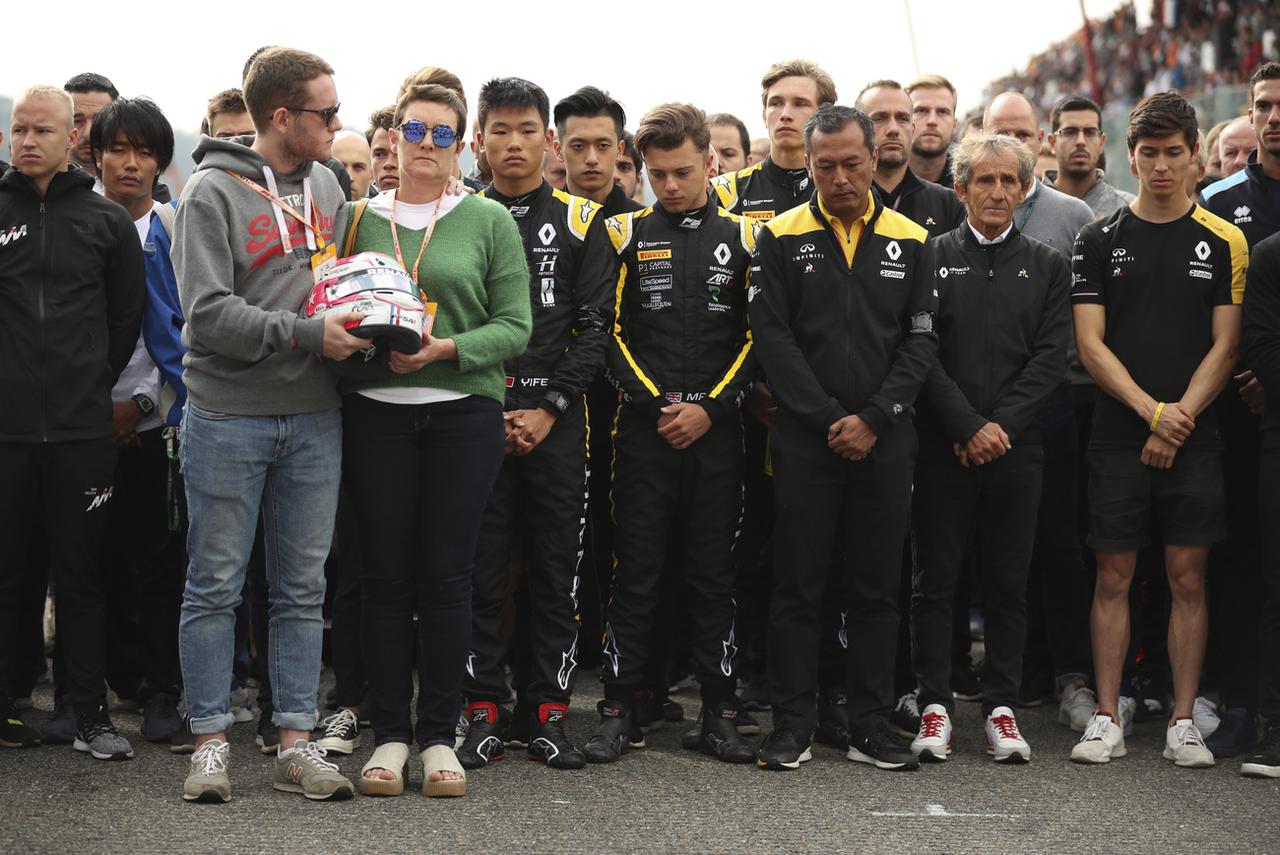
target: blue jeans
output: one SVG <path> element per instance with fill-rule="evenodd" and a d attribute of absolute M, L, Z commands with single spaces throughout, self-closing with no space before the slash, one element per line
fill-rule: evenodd
<path fill-rule="evenodd" d="M 189 563 L 179 631 L 180 656 L 193 734 L 225 732 L 233 723 L 229 702 L 235 639 L 235 609 L 239 605 L 259 513 L 263 521 L 270 608 L 267 658 L 274 703 L 273 724 L 284 729 L 311 730 L 315 724 L 323 629 L 324 567 L 333 532 L 341 470 L 341 417 L 338 410 L 283 416 L 232 416 L 207 412 L 188 402 L 183 418 L 180 462 L 186 485 L 190 522 L 188 536 Z"/>

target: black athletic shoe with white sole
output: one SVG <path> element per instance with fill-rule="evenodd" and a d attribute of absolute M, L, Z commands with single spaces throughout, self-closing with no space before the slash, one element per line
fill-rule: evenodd
<path fill-rule="evenodd" d="M 758 768 L 770 770 L 797 770 L 801 764 L 812 759 L 811 749 L 808 741 L 802 742 L 795 730 L 782 725 L 770 732 L 758 750 L 756 759 Z"/>
<path fill-rule="evenodd" d="M 884 723 L 879 725 L 867 736 L 853 735 L 848 748 L 847 758 L 853 761 L 868 764 L 884 770 L 914 770 L 919 768 L 919 758 L 893 734 L 888 724 Z"/>
<path fill-rule="evenodd" d="M 1254 751 L 1245 759 L 1240 768 L 1240 774 L 1247 777 L 1262 778 L 1280 778 L 1280 726 L 1269 726 L 1264 732 L 1257 744 Z"/>

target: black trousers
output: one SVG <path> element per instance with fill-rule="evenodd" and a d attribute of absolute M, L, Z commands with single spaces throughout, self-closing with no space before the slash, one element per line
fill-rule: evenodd
<path fill-rule="evenodd" d="M 594 666 L 600 662 L 600 646 L 593 642 L 604 637 L 604 612 L 613 580 L 613 524 L 610 492 L 611 464 L 613 457 L 613 427 L 619 400 L 618 392 L 600 373 L 593 381 L 586 394 L 589 425 L 588 439 L 590 459 L 596 462 L 590 474 L 588 523 L 585 541 L 584 570 L 581 581 L 579 603 L 582 637 L 594 641 L 580 646 L 580 663 L 585 666 Z"/>
<path fill-rule="evenodd" d="M 519 543 L 522 566 L 523 608 L 518 610 L 518 620 L 524 621 L 521 667 L 517 669 L 519 695 L 534 706 L 547 702 L 568 703 L 571 695 L 579 640 L 578 603 L 589 472 L 586 442 L 586 417 L 581 403 L 559 417 L 543 442 L 526 456 L 506 456 L 493 485 L 482 520 L 473 576 L 471 652 L 467 659 L 464 689 L 468 700 L 501 703 L 510 698 L 501 663 L 508 646 L 503 637 L 503 613 L 513 544 Z"/>
<path fill-rule="evenodd" d="M 1035 538 L 1027 588 L 1027 639 L 1024 651 L 1024 671 L 1031 676 L 1056 679 L 1060 683 L 1080 676 L 1091 683 L 1092 666 L 1089 627 L 1090 598 L 1088 580 L 1080 544 L 1077 497 L 1083 473 L 1075 406 L 1070 385 L 1065 384 L 1052 394 L 1040 423 L 1044 457 L 1043 476 Z"/>
<path fill-rule="evenodd" d="M 50 572 L 57 594 L 59 646 L 65 660 L 65 692 L 79 715 L 90 713 L 105 702 L 105 614 L 102 552 L 112 492 L 116 457 L 115 442 L 110 438 L 77 442 L 34 444 L 0 443 L 0 541 L 6 545 L 0 552 L 0 693 L 0 709 L 8 709 L 17 642 L 18 612 L 21 604 L 30 532 L 46 531 Z"/>
<path fill-rule="evenodd" d="M 745 461 L 742 535 L 735 550 L 736 600 L 737 605 L 736 624 L 741 654 L 742 674 L 746 679 L 765 681 L 768 619 L 772 585 L 772 543 L 774 524 L 773 478 L 768 470 L 770 433 L 753 415 L 743 413 Z"/>
<path fill-rule="evenodd" d="M 337 704 L 341 707 L 354 707 L 363 705 L 367 687 L 362 649 L 362 636 L 360 580 L 361 572 L 360 531 L 350 497 L 344 486 L 339 495 L 334 541 L 326 567 L 327 586 L 332 595 L 330 606 L 331 631 L 330 662 L 335 678 Z"/>
<path fill-rule="evenodd" d="M 1259 488 L 1260 530 L 1263 542 L 1261 573 L 1265 588 L 1265 597 L 1262 604 L 1259 631 L 1259 654 L 1257 658 L 1260 677 L 1258 710 L 1271 726 L 1280 725 L 1280 447 L 1265 447 L 1261 450 L 1258 482 Z"/>
<path fill-rule="evenodd" d="M 185 529 L 180 512 L 177 520 L 171 519 L 170 480 L 173 476 L 173 495 L 185 496 L 175 462 L 169 460 L 162 426 L 138 434 L 142 447 L 120 448 L 115 473 L 115 488 L 108 510 L 105 565 L 110 583 L 106 588 L 107 622 L 107 682 L 118 695 L 143 702 L 159 693 L 178 699 L 181 679 L 178 657 L 178 624 L 185 580 Z"/>
<path fill-rule="evenodd" d="M 343 405 L 343 473 L 359 524 L 364 573 L 361 580 L 363 649 L 369 688 L 369 714 L 377 743 L 416 741 L 422 749 L 434 744 L 452 744 L 460 707 L 464 667 L 471 642 L 472 575 L 482 517 L 487 499 L 502 461 L 504 436 L 499 402 L 482 396 L 422 405 L 390 404 L 351 394 Z M 410 721 L 415 644 L 419 684 L 416 733 Z"/>
<path fill-rule="evenodd" d="M 804 740 L 815 728 L 820 616 L 834 555 L 844 554 L 849 713 L 854 732 L 862 735 L 886 720 L 894 702 L 895 655 L 900 616 L 898 605 L 903 541 L 910 522 L 912 473 L 917 451 L 915 428 L 904 422 L 882 433 L 867 459 L 857 462 L 844 461 L 828 448 L 825 431 L 804 426 L 780 410 L 772 440 L 776 508 L 773 594 L 769 632 L 769 685 L 776 726 L 794 727 Z"/>
<path fill-rule="evenodd" d="M 988 715 L 996 706 L 1016 706 L 1020 686 L 1026 629 L 1026 590 L 1042 483 L 1044 452 L 1038 444 L 1018 445 L 994 462 L 967 468 L 961 465 L 947 442 L 930 434 L 922 447 L 916 474 L 913 514 L 917 553 L 911 612 L 914 663 L 920 686 L 919 706 L 938 703 L 955 710 L 951 686 L 953 608 L 955 587 L 968 545 L 976 539 L 985 627 L 986 654 L 983 675 L 983 708 Z"/>
<path fill-rule="evenodd" d="M 615 429 L 613 483 L 615 574 L 612 597 L 608 606 L 603 666 L 606 697 L 628 701 L 643 685 L 652 650 L 652 635 L 659 608 L 659 589 L 672 537 L 678 538 L 687 601 L 691 658 L 706 703 L 728 700 L 736 686 L 732 551 L 741 517 L 743 448 L 740 419 L 729 417 L 714 425 L 688 449 L 676 451 L 657 433 L 656 419 L 624 406 L 619 411 Z"/>

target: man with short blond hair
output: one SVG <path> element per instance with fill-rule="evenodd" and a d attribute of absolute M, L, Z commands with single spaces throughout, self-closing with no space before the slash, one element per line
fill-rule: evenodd
<path fill-rule="evenodd" d="M 253 125 L 244 102 L 243 91 L 238 88 L 230 88 L 221 91 L 210 98 L 206 110 L 206 114 L 202 122 L 201 133 L 219 139 L 230 139 L 254 134 Z"/>
<path fill-rule="evenodd" d="M 918 77 L 906 85 L 905 90 L 913 104 L 914 133 L 910 161 L 911 168 L 918 177 L 951 188 L 953 184 L 950 150 L 957 124 L 957 92 L 948 79 L 940 75 L 930 74 Z"/>

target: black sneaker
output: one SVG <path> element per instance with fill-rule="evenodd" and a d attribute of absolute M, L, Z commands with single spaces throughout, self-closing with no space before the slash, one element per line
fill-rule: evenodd
<path fill-rule="evenodd" d="M 25 748 L 39 746 L 41 742 L 40 733 L 22 721 L 17 711 L 11 707 L 8 712 L 0 717 L 0 746 L 8 748 Z"/>
<path fill-rule="evenodd" d="M 1280 778 L 1280 726 L 1268 726 L 1264 732 L 1255 749 L 1245 760 L 1240 767 L 1240 774 L 1247 777 L 1260 778 Z"/>
<path fill-rule="evenodd" d="M 77 716 L 78 725 L 73 747 L 77 751 L 90 754 L 94 759 L 114 761 L 132 759 L 135 753 L 128 741 L 121 736 L 112 722 L 105 707 L 100 707 L 93 711 Z"/>
<path fill-rule="evenodd" d="M 867 736 L 854 735 L 848 747 L 847 759 L 872 765 L 880 769 L 891 770 L 914 770 L 919 768 L 919 758 L 912 753 L 909 747 L 898 740 L 892 733 L 888 724 L 884 723 L 879 725 Z"/>
<path fill-rule="evenodd" d="M 624 702 L 606 699 L 598 702 L 598 710 L 600 717 L 600 728 L 587 743 L 584 749 L 584 754 L 589 761 L 595 763 L 604 763 L 615 762 L 629 749 L 645 747 L 644 735 L 636 724 L 634 714 L 629 705 Z"/>
<path fill-rule="evenodd" d="M 806 741 L 802 743 L 798 734 L 791 728 L 784 726 L 776 727 L 765 739 L 757 752 L 756 761 L 759 768 L 771 770 L 797 770 L 801 764 L 812 759 L 810 744 Z"/>
<path fill-rule="evenodd" d="M 921 723 L 921 716 L 918 705 L 917 693 L 914 691 L 903 695 L 899 698 L 895 707 L 889 716 L 889 722 L 901 736 L 910 739 L 914 739 L 918 733 Z"/>
<path fill-rule="evenodd" d="M 324 734 L 314 741 L 328 753 L 350 755 L 358 745 L 360 737 L 358 715 L 347 708 L 342 708 L 319 722 L 316 729 Z"/>
<path fill-rule="evenodd" d="M 66 745 L 74 744 L 76 732 L 76 718 L 74 710 L 69 700 L 63 698 L 56 701 L 53 715 L 44 722 L 41 733 L 42 744 L 49 745 L 53 744 Z"/>
<path fill-rule="evenodd" d="M 846 750 L 850 742 L 850 730 L 847 709 L 847 696 L 843 691 L 821 692 L 818 703 L 818 717 L 815 738 L 818 742 Z"/>
<path fill-rule="evenodd" d="M 970 667 L 952 667 L 951 686 L 954 699 L 962 701 L 980 701 L 984 695 L 979 674 Z"/>
<path fill-rule="evenodd" d="M 530 709 L 524 701 L 518 699 L 516 703 L 512 714 L 509 718 L 503 738 L 506 746 L 513 748 L 527 748 L 531 740 L 531 724 L 536 711 Z"/>
<path fill-rule="evenodd" d="M 177 710 L 177 699 L 168 694 L 156 694 L 149 697 L 144 705 L 141 734 L 147 741 L 161 743 L 170 743 L 172 738 L 183 726 L 183 721 Z"/>
<path fill-rule="evenodd" d="M 505 747 L 502 735 L 511 719 L 511 714 L 499 705 L 485 701 L 476 701 L 468 704 L 466 709 L 469 725 L 467 737 L 456 751 L 457 760 L 465 770 L 478 769 L 488 764 L 505 758 Z"/>
<path fill-rule="evenodd" d="M 586 766 L 586 758 L 582 751 L 570 742 L 564 731 L 564 723 L 567 717 L 567 705 L 559 703 L 542 703 L 538 708 L 536 722 L 532 724 L 531 739 L 528 746 L 527 753 L 529 758 L 543 762 L 550 767 L 561 769 L 580 769 Z"/>
<path fill-rule="evenodd" d="M 273 705 L 260 705 L 255 742 L 263 755 L 277 755 L 280 742 L 279 728 L 272 722 L 273 712 Z"/>
<path fill-rule="evenodd" d="M 1253 749 L 1257 740 L 1257 732 L 1253 718 L 1245 708 L 1233 708 L 1222 714 L 1219 726 L 1210 736 L 1204 739 L 1204 745 L 1219 759 L 1232 757 L 1247 753 Z"/>
<path fill-rule="evenodd" d="M 701 714 L 700 737 L 698 746 L 701 751 L 727 763 L 750 763 L 756 758 L 756 751 L 744 741 L 737 728 L 737 720 L 739 713 L 735 701 L 728 701 L 717 704 L 713 707 L 704 706 Z"/>

